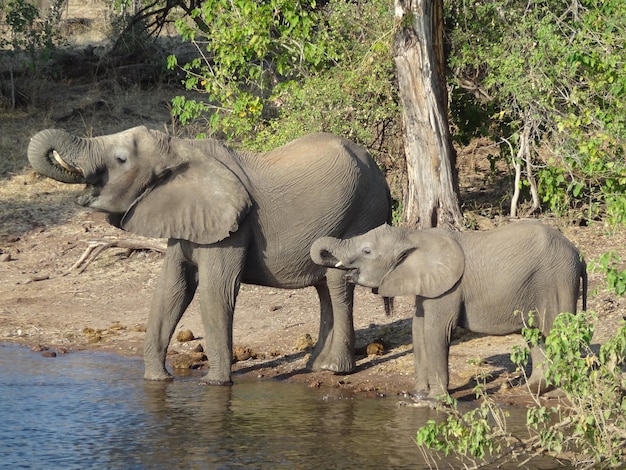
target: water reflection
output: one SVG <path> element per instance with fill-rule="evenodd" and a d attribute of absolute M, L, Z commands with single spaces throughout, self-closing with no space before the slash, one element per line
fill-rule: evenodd
<path fill-rule="evenodd" d="M 142 380 L 142 365 L 139 360 L 94 353 L 75 353 L 54 358 L 45 358 L 24 348 L 2 345 L 0 351 L 0 461 L 8 468 L 136 468 L 245 469 L 284 468 L 295 469 L 360 468 L 424 468 L 419 451 L 412 440 L 419 425 L 429 418 L 431 411 L 397 406 L 395 400 L 355 398 L 336 391 L 330 392 L 310 389 L 302 385 L 236 379 L 235 387 L 209 387 L 197 385 L 197 378 L 180 379 L 172 383 L 151 383 Z"/>
<path fill-rule="evenodd" d="M 25 348 L 0 344 L 0 464 L 1 468 L 126 469 L 323 469 L 428 469 L 413 439 L 419 426 L 435 416 L 435 412 L 423 408 L 399 407 L 394 398 L 378 399 L 355 397 L 338 390 L 310 389 L 303 385 L 235 378 L 234 387 L 210 387 L 198 385 L 198 378 L 179 378 L 172 383 L 144 382 L 142 361 L 107 354 L 75 353 L 48 359 Z M 524 422 L 525 410 L 513 410 L 511 428 Z M 533 468 L 557 468 L 552 460 L 528 464 Z M 456 460 L 438 462 L 440 468 L 460 468 Z M 518 468 L 513 463 L 504 468 Z"/>
<path fill-rule="evenodd" d="M 372 400 L 356 399 L 341 394 L 325 395 L 298 385 L 267 382 L 237 382 L 233 388 L 207 388 L 180 382 L 165 385 L 145 383 L 144 408 L 151 412 L 149 429 L 155 432 L 146 435 L 147 440 L 159 448 L 151 457 L 155 464 L 166 458 L 161 452 L 178 454 L 181 465 L 190 468 L 229 468 L 236 465 L 245 468 L 288 468 L 292 469 L 339 468 L 419 468 L 420 455 L 412 439 L 418 422 L 427 418 L 430 411 L 402 408 L 398 408 L 393 400 Z M 162 433 L 163 427 L 168 429 L 167 435 Z"/>

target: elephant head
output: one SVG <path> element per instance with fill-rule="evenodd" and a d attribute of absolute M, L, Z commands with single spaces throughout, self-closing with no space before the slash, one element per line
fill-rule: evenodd
<path fill-rule="evenodd" d="M 449 291 L 459 280 L 463 274 L 465 263 L 463 251 L 458 243 L 445 231 L 434 229 L 416 231 L 383 225 L 362 235 L 348 239 L 342 240 L 331 237 L 324 237 L 315 241 L 311 248 L 311 257 L 316 264 L 347 270 L 346 279 L 350 282 L 375 289 L 379 295 L 390 297 L 410 295 L 435 298 Z"/>
<path fill-rule="evenodd" d="M 37 172 L 64 183 L 86 183 L 89 189 L 77 200 L 81 205 L 109 213 L 110 222 L 123 229 L 145 236 L 160 238 L 177 238 L 205 244 L 217 242 L 238 229 L 239 224 L 251 207 L 249 195 L 240 178 L 227 166 L 229 150 L 215 141 L 210 142 L 212 152 L 191 141 L 169 137 L 162 133 L 141 126 L 115 134 L 92 138 L 80 138 L 59 130 L 44 130 L 33 136 L 28 148 L 28 159 Z M 216 158 L 207 158 L 211 154 L 216 154 Z"/>

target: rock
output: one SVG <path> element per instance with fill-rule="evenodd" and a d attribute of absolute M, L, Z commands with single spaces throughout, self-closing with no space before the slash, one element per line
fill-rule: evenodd
<path fill-rule="evenodd" d="M 247 360 L 251 358 L 256 358 L 257 356 L 249 347 L 241 346 L 235 346 L 233 353 L 233 363 L 236 362 L 243 361 Z"/>
<path fill-rule="evenodd" d="M 56 357 L 57 355 L 57 353 L 53 351 L 45 351 L 41 353 L 42 357 Z"/>
<path fill-rule="evenodd" d="M 175 369 L 191 369 L 195 362 L 191 355 L 182 353 L 177 355 L 172 361 L 172 367 Z"/>
<path fill-rule="evenodd" d="M 127 330 L 127 327 L 123 325 L 122 325 L 118 322 L 114 322 L 109 328 L 107 331 L 109 333 L 115 333 L 121 331 Z"/>
<path fill-rule="evenodd" d="M 384 354 L 385 352 L 385 348 L 383 344 L 378 342 L 368 343 L 366 350 L 367 356 L 380 356 Z"/>
<path fill-rule="evenodd" d="M 191 352 L 190 355 L 191 359 L 195 362 L 206 362 L 207 360 L 207 356 L 203 353 L 205 352 Z"/>
<path fill-rule="evenodd" d="M 91 343 L 97 343 L 103 340 L 103 330 L 99 329 L 95 329 L 90 327 L 85 327 L 82 332 L 88 337 L 88 342 Z"/>
<path fill-rule="evenodd" d="M 315 343 L 312 338 L 310 334 L 304 334 L 306 335 L 301 336 L 296 339 L 295 348 L 296 351 L 308 351 L 312 350 L 315 345 Z"/>
<path fill-rule="evenodd" d="M 12 260 L 11 254 L 7 252 L 5 253 L 1 253 L 0 256 L 0 262 L 8 262 Z"/>
<path fill-rule="evenodd" d="M 178 342 L 187 342 L 191 341 L 195 339 L 194 335 L 191 330 L 182 330 L 177 333 L 176 338 Z"/>
<path fill-rule="evenodd" d="M 47 347 L 40 344 L 38 344 L 31 347 L 31 351 L 36 352 L 40 352 L 47 351 L 48 349 Z"/>

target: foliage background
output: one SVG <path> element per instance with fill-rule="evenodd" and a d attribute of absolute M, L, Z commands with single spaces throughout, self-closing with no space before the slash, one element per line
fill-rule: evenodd
<path fill-rule="evenodd" d="M 513 0 L 472 2 L 446 1 L 450 46 L 450 87 L 454 98 L 451 106 L 459 142 L 467 142 L 470 137 L 487 136 L 500 145 L 501 159 L 520 159 L 517 151 L 527 129 L 528 151 L 520 155 L 528 164 L 527 179 L 537 178 L 543 209 L 562 216 L 568 209 L 585 207 L 588 219 L 603 218 L 611 225 L 624 223 L 626 214 L 623 197 L 626 181 L 624 146 L 626 142 L 625 104 L 626 84 L 626 4 L 620 0 L 544 1 L 521 2 Z"/>
<path fill-rule="evenodd" d="M 161 78 L 184 87 L 172 101 L 172 116 L 193 135 L 215 135 L 252 149 L 267 150 L 306 133 L 324 131 L 339 133 L 368 147 L 393 182 L 394 197 L 400 201 L 405 176 L 395 71 L 391 50 L 394 29 L 392 1 L 239 0 L 181 0 L 176 2 L 116 0 L 110 2 L 109 33 L 114 46 L 108 55 L 150 50 L 153 40 L 178 36 L 193 50 L 168 47 L 168 60 L 159 53 Z M 479 138 L 487 138 L 495 148 L 486 164 L 492 173 L 485 178 L 497 178 L 506 189 L 501 210 L 506 213 L 505 205 L 521 204 L 521 216 L 537 211 L 575 218 L 582 224 L 598 219 L 613 227 L 626 223 L 626 166 L 623 155 L 626 138 L 626 4 L 620 0 L 540 1 L 503 0 L 470 2 L 445 0 L 450 116 L 456 145 L 465 146 Z M 24 0 L 2 0 L 2 30 L 0 46 L 7 51 L 2 60 L 24 55 L 30 73 L 44 74 L 60 42 L 58 25 L 66 2 L 60 0 L 41 10 Z"/>

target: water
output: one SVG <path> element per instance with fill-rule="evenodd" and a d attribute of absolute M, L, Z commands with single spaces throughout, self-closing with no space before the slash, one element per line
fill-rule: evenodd
<path fill-rule="evenodd" d="M 0 468 L 85 469 L 91 468 L 124 469 L 180 468 L 189 469 L 377 469 L 428 468 L 413 440 L 418 427 L 436 415 L 429 409 L 397 406 L 397 400 L 354 397 L 338 391 L 312 389 L 300 384 L 236 379 L 233 387 L 200 387 L 197 378 L 179 378 L 171 383 L 153 383 L 142 380 L 143 366 L 141 360 L 96 353 L 73 353 L 48 359 L 23 347 L 0 344 Z"/>

